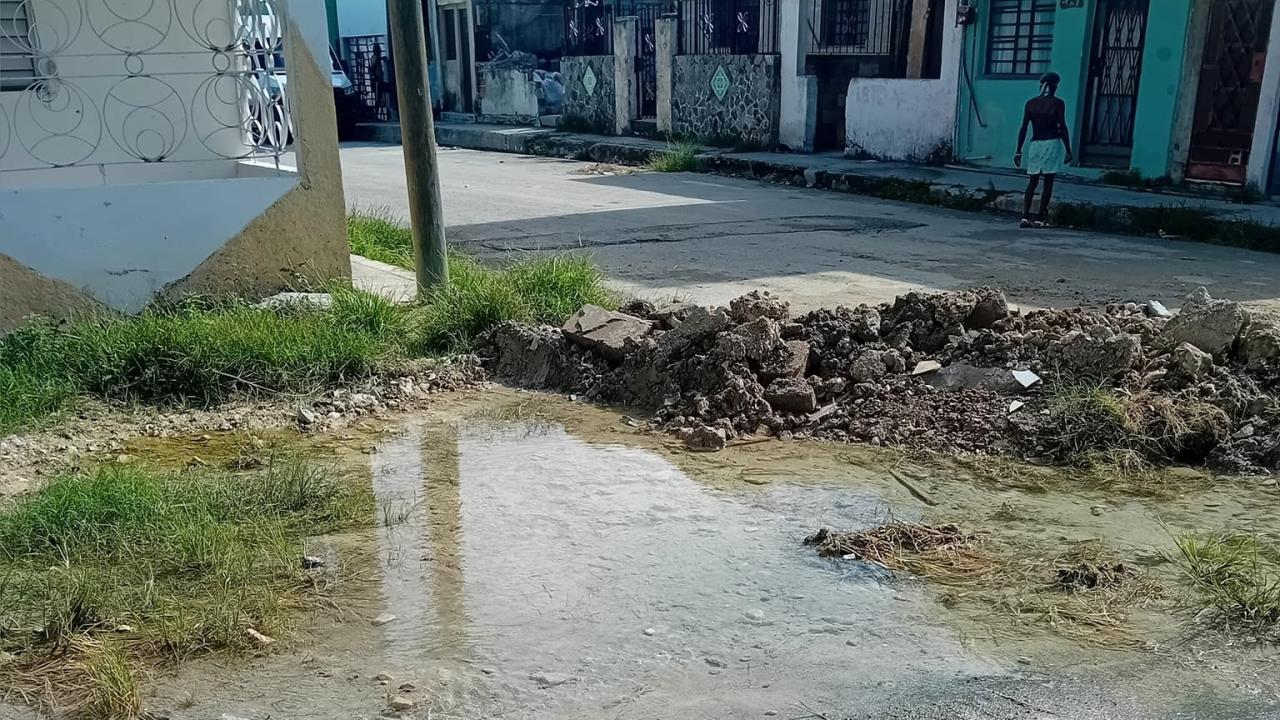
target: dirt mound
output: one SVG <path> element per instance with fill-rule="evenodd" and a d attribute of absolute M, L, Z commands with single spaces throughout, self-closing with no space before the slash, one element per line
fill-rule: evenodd
<path fill-rule="evenodd" d="M 1002 453 L 1062 463 L 1093 463 L 1099 455 L 1129 454 L 1145 462 L 1209 463 L 1238 473 L 1280 470 L 1280 408 L 1272 394 L 1280 381 L 1280 332 L 1252 324 L 1237 304 L 1198 291 L 1186 300 L 1187 311 L 1171 316 L 1159 303 L 1110 305 L 1100 311 L 1073 309 L 1017 312 L 995 288 L 934 294 L 909 293 L 888 304 L 816 310 L 792 319 L 786 301 L 756 291 L 717 309 L 682 303 L 631 302 L 620 313 L 586 306 L 561 328 L 500 325 L 480 340 L 479 348 L 493 374 L 525 386 L 560 390 L 595 400 L 652 409 L 654 424 L 682 435 L 695 449 L 712 450 L 743 435 L 764 434 L 913 447 L 947 452 Z"/>

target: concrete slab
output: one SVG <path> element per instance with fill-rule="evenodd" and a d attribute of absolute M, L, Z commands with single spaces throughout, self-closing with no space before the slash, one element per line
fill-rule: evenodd
<path fill-rule="evenodd" d="M 413 273 L 404 269 L 356 255 L 351 256 L 353 286 L 369 292 L 381 294 L 396 302 L 412 302 L 416 297 L 416 281 Z"/>

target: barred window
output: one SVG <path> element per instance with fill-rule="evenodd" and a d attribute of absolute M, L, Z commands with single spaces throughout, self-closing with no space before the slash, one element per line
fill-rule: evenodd
<path fill-rule="evenodd" d="M 0 91 L 22 91 L 33 82 L 35 71 L 34 56 L 25 48 L 30 42 L 30 33 L 31 27 L 27 13 L 27 7 L 22 0 L 0 0 Z"/>
<path fill-rule="evenodd" d="M 1019 76 L 1037 76 L 1049 70 L 1052 49 L 1056 0 L 990 0 L 986 72 L 992 75 Z"/>
<path fill-rule="evenodd" d="M 870 30 L 870 0 L 828 0 L 823 18 L 822 44 L 828 46 L 855 47 L 866 47 Z"/>

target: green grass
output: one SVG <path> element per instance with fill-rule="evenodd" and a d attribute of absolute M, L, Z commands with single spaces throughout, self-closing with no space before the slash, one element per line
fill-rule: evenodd
<path fill-rule="evenodd" d="M 602 274 L 585 256 L 565 254 L 524 258 L 504 268 L 488 268 L 459 253 L 451 253 L 451 284 L 432 293 L 421 306 L 401 306 L 380 296 L 341 285 L 331 285 L 332 308 L 259 309 L 242 302 L 214 302 L 195 298 L 170 308 L 149 310 L 135 317 L 111 316 L 84 317 L 62 324 L 38 320 L 0 339 L 0 434 L 29 429 L 55 416 L 79 396 L 88 395 L 122 402 L 210 407 L 239 394 L 303 393 L 366 377 L 402 358 L 465 351 L 478 334 L 503 321 L 561 323 L 585 303 L 616 308 L 618 297 L 606 288 Z M 409 231 L 383 213 L 350 217 L 347 233 L 353 252 L 402 267 L 413 268 Z"/>
<path fill-rule="evenodd" d="M 697 164 L 697 157 L 700 147 L 693 143 L 682 142 L 671 145 L 668 150 L 655 154 L 645 166 L 649 170 L 657 172 L 686 172 L 693 171 Z"/>
<path fill-rule="evenodd" d="M 41 490 L 0 508 L 0 628 L 38 628 L 38 632 L 0 633 L 0 646 L 18 657 L 15 677 L 61 678 L 55 684 L 85 695 L 86 708 L 96 717 L 128 717 L 127 708 L 137 701 L 130 666 L 153 657 L 179 658 L 205 650 L 253 647 L 250 628 L 269 635 L 287 630 L 290 610 L 306 603 L 311 580 L 300 562 L 306 537 L 369 524 L 374 510 L 368 484 L 294 461 L 278 460 L 259 473 L 235 474 L 202 470 L 172 473 L 131 466 L 113 466 L 57 477 Z"/>
<path fill-rule="evenodd" d="M 1178 553 L 1175 557 L 1191 589 L 1196 607 L 1211 614 L 1213 620 L 1227 627 L 1235 626 L 1252 631 L 1274 641 L 1280 641 L 1280 547 L 1266 543 L 1259 536 L 1233 532 L 1208 535 L 1186 534 L 1175 537 Z"/>
<path fill-rule="evenodd" d="M 525 257 L 501 268 L 488 267 L 461 253 L 450 252 L 450 284 L 430 293 L 416 312 L 413 332 L 415 352 L 426 354 L 464 351 L 478 334 L 502 322 L 509 321 L 560 324 L 585 303 L 615 308 L 620 298 L 606 287 L 603 275 L 586 255 L 566 253 Z M 353 252 L 409 269 L 413 267 L 412 254 L 402 252 L 412 242 L 409 230 L 381 215 L 354 215 L 347 221 Z"/>
<path fill-rule="evenodd" d="M 62 325 L 38 320 L 0 339 L 0 433 L 21 429 L 55 412 L 80 393 L 123 401 L 212 406 L 239 392 L 304 391 L 370 374 L 385 356 L 399 352 L 399 335 L 405 329 L 404 312 L 382 299 L 350 288 L 333 288 L 334 306 L 329 310 L 278 311 L 259 309 L 240 303 L 210 306 L 195 302 L 170 310 L 148 311 L 136 317 L 107 316 L 81 319 Z"/>

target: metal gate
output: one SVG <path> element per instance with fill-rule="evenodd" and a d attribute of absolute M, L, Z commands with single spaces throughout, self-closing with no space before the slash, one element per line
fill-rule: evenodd
<path fill-rule="evenodd" d="M 636 60 L 635 58 L 637 112 L 640 119 L 656 118 L 657 101 L 656 96 L 656 20 L 670 8 L 666 3 L 643 2 L 625 3 L 618 12 L 620 16 L 634 15 L 638 19 L 636 27 Z"/>
<path fill-rule="evenodd" d="M 1127 166 L 1131 158 L 1140 74 L 1149 6 L 1149 0 L 1100 0 L 1095 19 L 1086 98 L 1085 122 L 1081 142 L 1081 160 L 1087 164 Z"/>
<path fill-rule="evenodd" d="M 1266 59 L 1269 32 L 1275 0 L 1214 0 L 1208 24 L 1186 174 L 1189 179 L 1244 183 L 1258 108 L 1261 82 Z"/>

